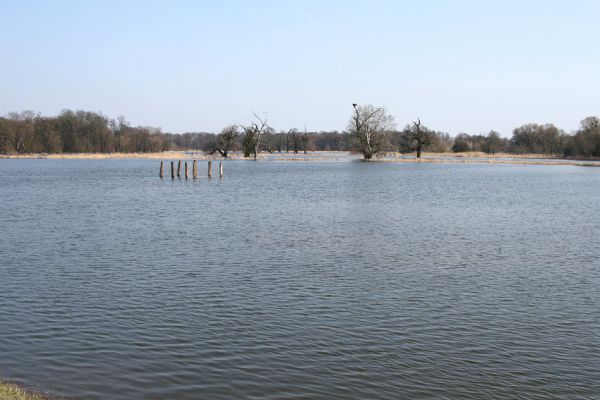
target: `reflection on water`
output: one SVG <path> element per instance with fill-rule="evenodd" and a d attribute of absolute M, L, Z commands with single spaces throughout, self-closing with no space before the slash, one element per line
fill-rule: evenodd
<path fill-rule="evenodd" d="M 357 399 L 410 398 L 480 399 L 485 398 L 592 398 L 600 393 L 599 319 L 600 301 L 600 170 L 558 166 L 508 166 L 370 163 L 227 162 L 225 179 L 159 180 L 156 160 L 0 160 L 0 377 L 63 396 L 110 399 L 353 398 Z"/>

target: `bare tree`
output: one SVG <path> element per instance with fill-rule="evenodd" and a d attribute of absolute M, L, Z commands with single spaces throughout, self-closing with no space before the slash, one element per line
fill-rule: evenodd
<path fill-rule="evenodd" d="M 389 115 L 383 107 L 376 108 L 371 105 L 359 106 L 354 102 L 353 107 L 354 111 L 348 128 L 351 135 L 358 140 L 364 159 L 372 159 L 373 155 L 377 155 L 384 150 L 385 137 L 394 126 L 394 121 L 393 116 Z"/>
<path fill-rule="evenodd" d="M 417 121 L 412 123 L 412 125 L 405 128 L 403 132 L 404 145 L 411 151 L 416 151 L 416 157 L 421 158 L 422 151 L 433 143 L 435 139 L 435 133 L 427 128 L 422 126 L 419 118 Z"/>
<path fill-rule="evenodd" d="M 304 154 L 307 154 L 307 149 L 309 144 L 310 138 L 309 134 L 307 131 L 306 126 L 304 129 L 304 133 L 301 138 L 303 150 Z"/>
<path fill-rule="evenodd" d="M 505 141 L 501 138 L 499 133 L 494 130 L 490 131 L 485 139 L 483 149 L 486 153 L 495 154 L 503 150 L 505 146 Z"/>
<path fill-rule="evenodd" d="M 218 151 L 224 158 L 228 158 L 228 152 L 232 149 L 239 134 L 238 125 L 233 125 L 223 128 L 223 129 L 216 139 L 216 143 L 214 144 L 214 148 L 208 154 L 213 154 Z"/>
<path fill-rule="evenodd" d="M 263 131 L 262 138 L 260 144 L 261 149 L 266 152 L 273 153 L 273 149 L 275 146 L 275 142 L 277 135 L 275 129 L 267 125 Z"/>
<path fill-rule="evenodd" d="M 261 144 L 261 138 L 267 129 L 268 128 L 266 116 L 261 118 L 254 113 L 255 120 L 246 126 L 241 126 L 243 131 L 242 136 L 242 144 L 244 153 L 244 157 L 250 157 L 251 154 L 256 161 Z"/>
<path fill-rule="evenodd" d="M 281 153 L 282 151 L 283 137 L 285 134 L 286 133 L 282 130 L 281 130 L 278 135 L 279 139 L 278 144 L 278 152 Z"/>
<path fill-rule="evenodd" d="M 287 134 L 288 140 L 288 149 L 291 143 L 291 146 L 294 154 L 298 154 L 300 142 L 300 136 L 298 130 L 299 129 L 293 128 L 288 130 Z"/>
<path fill-rule="evenodd" d="M 561 154 L 562 151 L 559 145 L 560 141 L 561 131 L 552 124 L 531 124 L 523 125 L 514 129 L 511 141 L 511 145 L 513 152 L 520 153 L 549 154 Z"/>

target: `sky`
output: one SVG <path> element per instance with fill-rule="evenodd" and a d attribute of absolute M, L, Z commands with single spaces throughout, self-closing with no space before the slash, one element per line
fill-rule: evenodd
<path fill-rule="evenodd" d="M 0 116 L 12 111 L 30 110 L 53 116 L 66 108 L 100 112 L 112 118 L 122 115 L 134 125 L 161 127 L 165 132 L 219 131 L 226 125 L 251 122 L 252 114 L 266 115 L 274 129 L 305 128 L 310 131 L 346 129 L 354 103 L 383 106 L 394 116 L 399 129 L 419 117 L 425 126 L 454 135 L 461 132 L 476 134 L 496 130 L 508 138 L 514 127 L 527 123 L 552 123 L 568 132 L 578 128 L 581 118 L 600 114 L 600 23 L 600 2 L 593 0 L 552 1 L 384 0 L 333 0 L 111 1 L 15 1 L 0 0 Z"/>

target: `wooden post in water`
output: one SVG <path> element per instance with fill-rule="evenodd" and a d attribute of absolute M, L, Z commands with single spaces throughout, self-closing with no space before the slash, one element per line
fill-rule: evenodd
<path fill-rule="evenodd" d="M 219 163 L 219 173 L 221 180 L 223 177 L 223 165 L 221 161 Z"/>
<path fill-rule="evenodd" d="M 197 179 L 198 177 L 198 165 L 197 160 L 194 160 L 193 162 L 192 171 L 193 169 L 192 175 L 193 173 L 193 179 Z"/>
<path fill-rule="evenodd" d="M 162 178 L 163 178 L 164 174 L 164 167 L 163 162 L 162 160 L 160 164 L 159 177 Z"/>
<path fill-rule="evenodd" d="M 208 169 L 207 173 L 208 177 L 211 177 L 212 169 L 212 161 L 208 161 Z"/>
<path fill-rule="evenodd" d="M 185 179 L 188 179 L 189 175 L 188 174 L 188 164 L 186 160 L 185 165 Z"/>
<path fill-rule="evenodd" d="M 171 176 L 173 180 L 175 177 L 174 167 L 174 163 L 175 162 L 171 161 Z"/>
<path fill-rule="evenodd" d="M 177 177 L 180 177 L 181 169 L 181 160 L 178 160 L 177 173 Z"/>

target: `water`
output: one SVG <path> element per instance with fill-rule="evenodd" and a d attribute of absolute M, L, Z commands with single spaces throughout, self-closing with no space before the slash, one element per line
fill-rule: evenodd
<path fill-rule="evenodd" d="M 600 169 L 565 166 L 460 165 L 339 162 L 230 162 L 225 165 L 225 179 L 159 180 L 157 160 L 0 160 L 0 377 L 67 398 L 130 399 L 293 399 L 415 399 L 600 398 Z"/>

